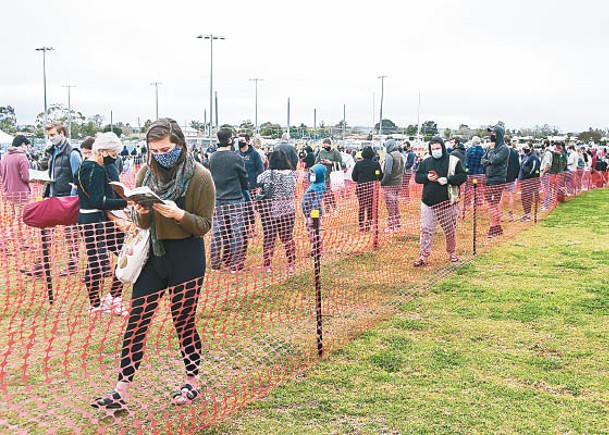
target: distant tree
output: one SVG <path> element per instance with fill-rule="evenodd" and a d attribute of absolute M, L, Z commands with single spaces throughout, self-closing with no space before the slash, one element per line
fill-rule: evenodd
<path fill-rule="evenodd" d="M 453 131 L 449 128 L 445 128 L 447 129 L 444 129 L 443 133 L 446 138 L 451 138 L 453 133 Z"/>
<path fill-rule="evenodd" d="M 418 126 L 412 124 L 407 126 L 406 131 L 405 130 L 406 135 L 411 136 L 416 135 L 418 132 Z"/>
<path fill-rule="evenodd" d="M 277 138 L 281 137 L 283 131 L 282 127 L 278 124 L 274 124 L 270 122 L 266 122 L 259 126 L 261 136 L 269 137 L 273 138 Z"/>
<path fill-rule="evenodd" d="M 397 129 L 397 125 L 392 121 L 388 119 L 383 119 L 382 122 L 382 132 L 385 133 L 389 134 L 391 133 L 395 133 Z M 375 130 L 379 131 L 380 126 L 380 122 L 375 125 Z"/>
<path fill-rule="evenodd" d="M 0 129 L 5 132 L 12 133 L 16 132 L 17 119 L 16 117 L 14 108 L 9 105 L 0 107 Z"/>
<path fill-rule="evenodd" d="M 248 119 L 249 120 L 244 120 L 239 127 L 239 133 L 246 134 L 248 134 L 252 138 L 255 133 L 255 125 Z"/>
<path fill-rule="evenodd" d="M 600 143 L 604 133 L 602 130 L 598 129 L 594 129 L 591 127 L 586 131 L 582 132 L 578 134 L 578 139 L 584 142 L 585 143 L 592 142 L 596 143 Z"/>
<path fill-rule="evenodd" d="M 141 133 L 146 133 L 148 129 L 152 123 L 152 121 L 151 119 L 147 119 L 144 123 L 144 124 L 141 129 Z"/>
<path fill-rule="evenodd" d="M 98 130 L 100 130 L 101 129 L 103 124 L 104 118 L 102 115 L 98 114 L 97 114 L 90 117 L 89 120 L 93 122 Z"/>
<path fill-rule="evenodd" d="M 109 123 L 108 125 L 104 126 L 102 130 L 104 132 L 108 132 L 112 131 L 113 132 L 120 138 L 123 132 L 122 128 L 117 124 L 113 124 L 112 127 Z"/>
<path fill-rule="evenodd" d="M 97 135 L 96 134 L 99 130 L 95 122 L 91 120 L 89 120 L 89 121 L 83 124 L 79 127 L 79 137 L 93 136 Z"/>
<path fill-rule="evenodd" d="M 199 122 L 201 121 L 192 120 L 189 126 L 199 132 L 203 132 L 207 131 L 208 124 L 207 123 Z"/>
<path fill-rule="evenodd" d="M 422 134 L 426 135 L 436 135 L 438 132 L 437 124 L 433 121 L 429 120 L 430 121 L 425 121 L 421 126 L 421 130 Z"/>

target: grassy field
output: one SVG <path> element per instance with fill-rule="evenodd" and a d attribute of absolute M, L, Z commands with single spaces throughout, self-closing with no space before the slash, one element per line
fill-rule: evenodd
<path fill-rule="evenodd" d="M 609 190 L 596 190 L 559 207 L 542 222 L 457 270 L 455 274 L 431 290 L 402 305 L 399 314 L 363 334 L 293 381 L 274 389 L 269 396 L 254 403 L 204 433 L 324 434 L 339 433 L 400 434 L 407 433 L 517 433 L 538 434 L 609 433 L 609 268 L 606 218 L 609 214 Z"/>

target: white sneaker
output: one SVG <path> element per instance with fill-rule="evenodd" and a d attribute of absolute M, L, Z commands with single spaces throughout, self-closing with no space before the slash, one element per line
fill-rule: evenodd
<path fill-rule="evenodd" d="M 102 306 L 89 306 L 88 310 L 87 311 L 89 315 L 95 315 L 100 314 L 105 311 L 104 310 Z"/>
<path fill-rule="evenodd" d="M 103 300 L 101 306 L 104 313 L 117 315 L 118 316 L 125 317 L 128 315 L 128 311 L 123 307 L 123 301 L 121 296 L 114 298 L 108 293 Z"/>

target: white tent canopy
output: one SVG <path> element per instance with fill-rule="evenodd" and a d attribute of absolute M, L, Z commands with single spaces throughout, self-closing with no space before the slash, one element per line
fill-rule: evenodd
<path fill-rule="evenodd" d="M 0 145 L 9 144 L 7 145 L 12 145 L 12 140 L 13 142 L 14 137 L 0 130 Z"/>

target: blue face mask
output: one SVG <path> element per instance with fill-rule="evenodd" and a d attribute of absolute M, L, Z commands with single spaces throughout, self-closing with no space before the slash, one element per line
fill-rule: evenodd
<path fill-rule="evenodd" d="M 168 152 L 159 154 L 153 154 L 154 159 L 156 160 L 158 164 L 167 169 L 175 165 L 179 158 L 183 150 L 177 146 Z"/>
<path fill-rule="evenodd" d="M 442 150 L 433 150 L 432 149 L 431 154 L 434 159 L 439 159 L 441 158 L 443 153 Z"/>

